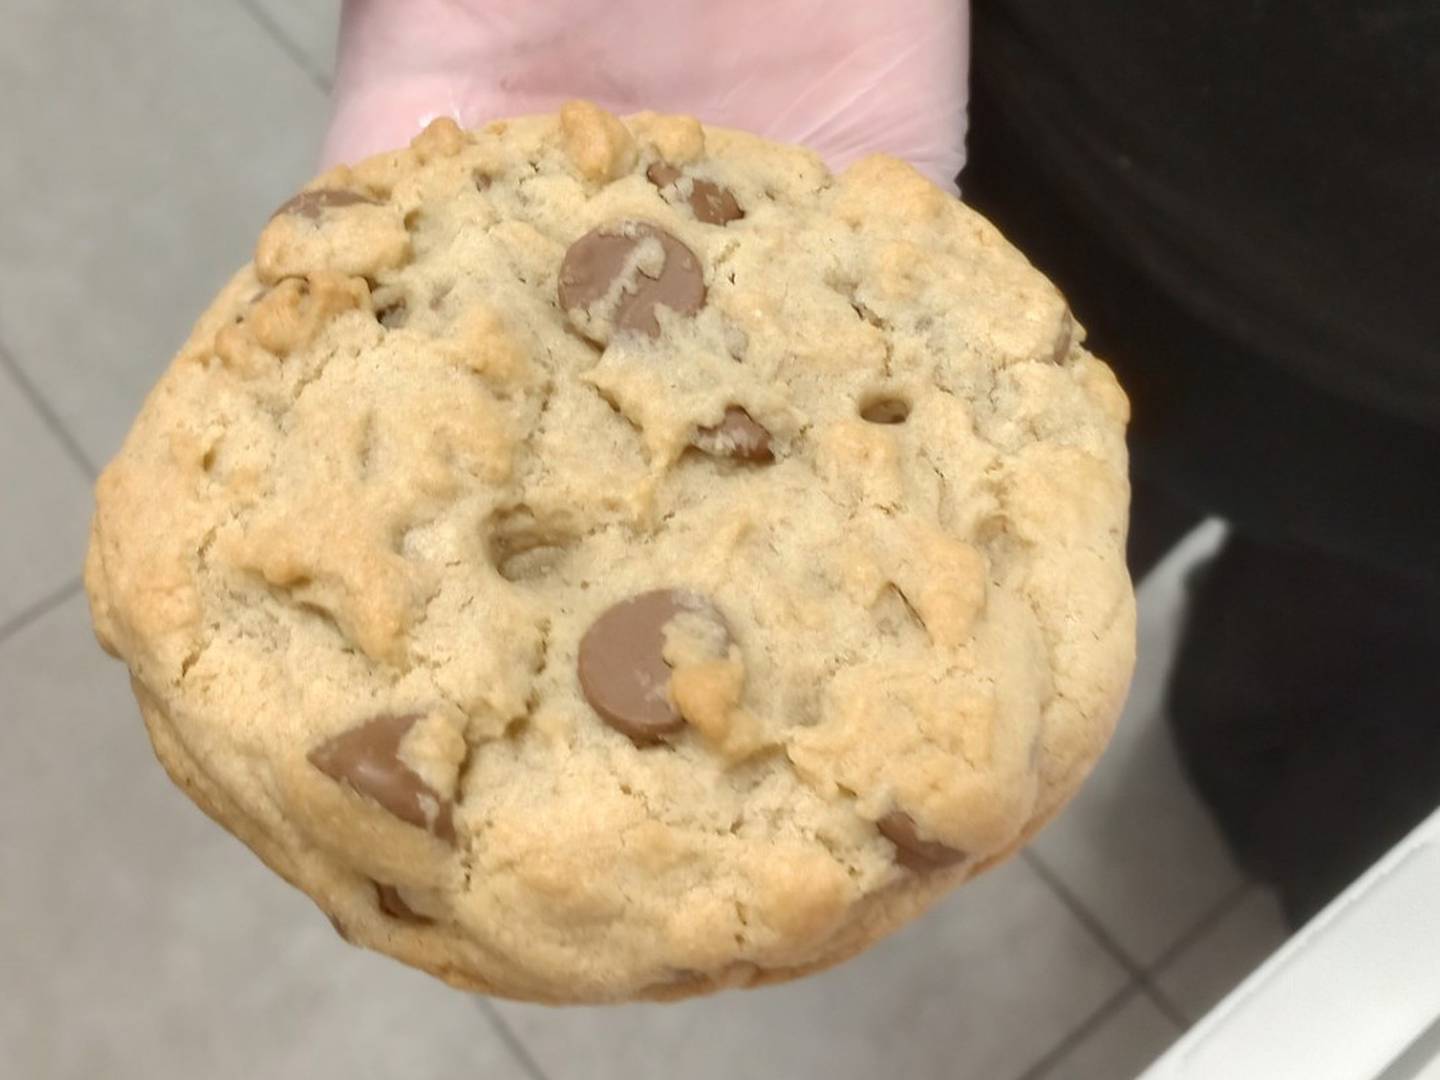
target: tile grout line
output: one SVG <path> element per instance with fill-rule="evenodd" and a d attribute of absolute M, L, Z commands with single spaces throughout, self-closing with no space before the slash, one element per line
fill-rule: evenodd
<path fill-rule="evenodd" d="M 1157 977 L 1161 971 L 1188 949 L 1200 941 L 1243 901 L 1253 888 L 1253 883 L 1247 879 L 1243 881 L 1218 901 L 1144 970 L 1143 987 L 1153 1004 L 1168 1017 L 1179 1017 L 1183 1019 L 1182 1027 L 1187 1028 L 1195 1023 L 1200 1017 L 1192 1017 L 1169 997 L 1160 985 Z"/>
<path fill-rule="evenodd" d="M 1246 878 L 1237 885 L 1205 912 L 1167 948 L 1146 967 L 1145 972 L 1148 976 L 1156 975 L 1215 926 L 1241 902 L 1255 884 Z"/>
<path fill-rule="evenodd" d="M 327 96 L 331 89 L 331 82 L 325 73 L 317 69 L 301 49 L 295 44 L 269 14 L 253 0 L 237 0 L 239 6 L 243 8 L 259 26 L 288 57 L 299 66 L 308 79 Z"/>
<path fill-rule="evenodd" d="M 1182 1033 L 1188 1030 L 1194 1022 L 1160 987 L 1147 977 L 1140 982 L 1141 990 L 1158 1011 Z"/>
<path fill-rule="evenodd" d="M 1126 952 L 1093 914 L 1088 910 L 1051 869 L 1031 849 L 1026 849 L 1021 856 L 1045 882 L 1079 922 L 1086 928 L 1102 947 L 1146 993 L 1166 1018 L 1183 1029 L 1190 1023 L 1151 983 L 1149 972 Z"/>
<path fill-rule="evenodd" d="M 549 1080 L 548 1076 L 536 1061 L 523 1042 L 501 1015 L 494 1003 L 488 998 L 482 996 L 480 1004 L 496 1033 L 526 1074 L 533 1080 Z"/>
<path fill-rule="evenodd" d="M 1060 1038 L 1058 1043 L 1016 1079 L 1019 1080 L 1041 1080 L 1077 1046 L 1116 1014 L 1137 994 L 1143 991 L 1138 981 L 1132 981 L 1103 1002 L 1077 1025 Z"/>
<path fill-rule="evenodd" d="M 1212 929 L 1243 900 L 1254 887 L 1254 881 L 1244 879 L 1207 910 L 1149 965 L 1143 967 L 1130 961 L 1128 956 L 1042 860 L 1027 850 L 1023 855 L 1077 919 L 1082 922 L 1132 975 L 1133 979 L 1066 1034 L 1037 1062 L 1019 1076 L 1016 1080 L 1041 1080 L 1075 1048 L 1116 1014 L 1138 994 L 1147 998 L 1177 1030 L 1177 1037 L 1195 1023 L 1155 983 L 1154 976 Z"/>
<path fill-rule="evenodd" d="M 77 577 L 69 581 L 53 592 L 43 597 L 7 620 L 0 624 L 0 644 L 68 600 L 81 590 L 84 579 Z"/>
<path fill-rule="evenodd" d="M 84 450 L 37 388 L 29 379 L 4 344 L 0 342 L 0 368 L 4 369 L 21 394 L 38 414 L 43 424 L 61 444 L 68 457 L 76 464 L 90 481 L 94 481 L 99 471 L 88 458 Z"/>

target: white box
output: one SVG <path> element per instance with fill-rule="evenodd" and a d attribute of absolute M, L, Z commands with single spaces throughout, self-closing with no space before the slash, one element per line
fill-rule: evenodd
<path fill-rule="evenodd" d="M 1440 811 L 1436 812 L 1247 978 L 1143 1074 L 1145 1080 L 1440 1080 Z"/>

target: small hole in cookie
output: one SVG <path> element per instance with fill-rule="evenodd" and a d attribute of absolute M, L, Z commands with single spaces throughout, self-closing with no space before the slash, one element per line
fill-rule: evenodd
<path fill-rule="evenodd" d="M 211 446 L 204 454 L 201 460 L 201 468 L 206 473 L 210 473 L 215 466 L 217 454 L 217 447 Z"/>
<path fill-rule="evenodd" d="M 533 581 L 554 573 L 568 556 L 571 538 L 562 531 L 538 521 L 528 507 L 523 505 L 496 515 L 492 521 L 488 549 L 491 562 L 502 577 L 510 581 Z"/>
<path fill-rule="evenodd" d="M 419 225 L 423 219 L 423 212 L 417 208 L 411 210 L 404 215 L 403 222 L 405 228 L 409 231 L 414 231 Z"/>
<path fill-rule="evenodd" d="M 376 317 L 380 324 L 389 329 L 396 329 L 404 326 L 408 317 L 407 303 L 403 297 L 396 301 L 376 310 Z"/>
<path fill-rule="evenodd" d="M 487 191 L 493 185 L 493 178 L 488 174 L 477 169 L 473 174 L 473 181 L 476 189 L 481 192 Z"/>
<path fill-rule="evenodd" d="M 501 576 L 512 582 L 537 580 L 555 571 L 569 553 L 564 545 L 537 542 L 532 545 L 516 549 L 501 545 L 496 552 L 496 567 Z"/>
<path fill-rule="evenodd" d="M 372 306 L 376 320 L 388 329 L 397 328 L 404 325 L 408 316 L 408 299 L 404 291 L 396 285 L 377 285 L 372 286 L 371 293 Z"/>
<path fill-rule="evenodd" d="M 870 423 L 889 425 L 905 423 L 910 413 L 910 406 L 907 401 L 892 395 L 881 395 L 872 398 L 862 404 L 859 411 L 861 418 Z"/>

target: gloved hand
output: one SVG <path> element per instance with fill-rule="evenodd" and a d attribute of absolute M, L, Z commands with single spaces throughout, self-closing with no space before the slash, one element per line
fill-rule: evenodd
<path fill-rule="evenodd" d="M 494 118 L 555 110 L 564 100 L 583 96 L 619 114 L 645 109 L 692 114 L 705 121 L 815 148 L 835 170 L 868 152 L 883 151 L 902 157 L 948 188 L 963 163 L 969 6 L 961 0 L 529 0 L 346 0 L 341 26 L 333 116 L 323 151 L 326 166 L 404 144 L 430 120 L 444 114 L 471 128 Z"/>

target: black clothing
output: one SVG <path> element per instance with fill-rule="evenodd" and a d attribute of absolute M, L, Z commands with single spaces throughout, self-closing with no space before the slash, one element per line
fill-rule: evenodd
<path fill-rule="evenodd" d="M 1308 550 L 1276 546 L 1238 537 L 1227 542 L 1213 562 L 1196 570 L 1190 591 L 1190 613 L 1167 694 L 1167 713 L 1190 779 L 1216 812 L 1218 823 L 1244 869 L 1277 887 L 1291 923 L 1302 923 L 1437 807 L 1440 791 L 1440 596 L 1416 590 L 1408 579 Z"/>
<path fill-rule="evenodd" d="M 1213 568 L 1198 577 L 1168 704 L 1186 765 L 1244 865 L 1279 887 L 1292 916 L 1307 914 L 1440 801 L 1440 480 L 1440 7 L 1431 0 L 1284 5 L 1268 0 L 1148 0 L 1143 5 L 1081 0 L 974 0 L 970 139 L 961 192 L 1063 289 L 1089 333 L 1088 346 L 1114 366 L 1133 403 L 1131 565 L 1138 578 L 1187 526 L 1215 513 L 1234 530 Z"/>
<path fill-rule="evenodd" d="M 1299 6 L 1270 0 L 973 0 L 973 59 L 978 133 L 986 136 L 981 121 L 1002 118 L 1004 133 L 1024 146 L 1076 215 L 1107 237 L 1121 257 L 1218 333 L 1331 393 L 1440 429 L 1440 50 L 1440 5 L 1431 0 L 1319 0 Z"/>

